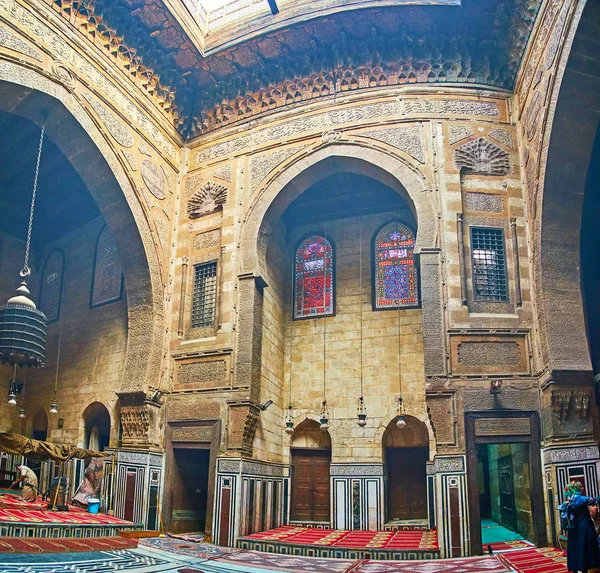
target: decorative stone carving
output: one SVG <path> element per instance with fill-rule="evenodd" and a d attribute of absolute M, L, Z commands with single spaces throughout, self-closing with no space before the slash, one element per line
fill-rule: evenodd
<path fill-rule="evenodd" d="M 570 2 L 564 2 L 564 5 L 559 17 L 553 29 L 552 34 L 548 42 L 548 46 L 545 58 L 545 66 L 546 70 L 550 69 L 553 64 L 560 45 L 560 41 L 565 25 L 570 6 Z"/>
<path fill-rule="evenodd" d="M 115 115 L 104 106 L 99 100 L 89 93 L 84 93 L 83 96 L 87 101 L 106 127 L 109 132 L 116 142 L 124 147 L 129 148 L 133 146 L 135 141 L 133 136 L 129 130 L 117 119 Z"/>
<path fill-rule="evenodd" d="M 433 99 L 429 100 L 421 99 L 407 99 L 400 100 L 402 113 L 406 115 L 463 115 L 487 117 L 499 117 L 499 109 L 496 103 L 492 102 L 485 102 L 473 100 L 445 100 Z"/>
<path fill-rule="evenodd" d="M 512 134 L 510 130 L 495 128 L 489 131 L 489 137 L 502 144 L 509 149 L 513 148 Z"/>
<path fill-rule="evenodd" d="M 539 396 L 536 388 L 521 388 L 514 390 L 510 388 L 502 388 L 501 394 L 491 394 L 489 390 L 489 383 L 486 387 L 469 389 L 465 391 L 463 401 L 463 408 L 465 412 L 470 411 L 482 411 L 498 409 L 527 410 L 533 411 L 539 409 Z"/>
<path fill-rule="evenodd" d="M 456 423 L 454 409 L 454 405 L 452 396 L 427 396 L 427 404 L 429 415 L 433 428 L 436 439 L 438 445 L 452 445 L 456 442 L 455 431 Z"/>
<path fill-rule="evenodd" d="M 421 163 L 425 163 L 425 157 L 423 145 L 422 130 L 420 125 L 392 128 L 359 133 L 360 135 L 386 143 L 407 153 L 416 159 Z"/>
<path fill-rule="evenodd" d="M 559 420 L 564 421 L 572 414 L 583 421 L 587 419 L 589 412 L 589 407 L 591 396 L 591 390 L 585 389 L 570 390 L 562 388 L 560 389 L 553 389 L 551 392 L 551 400 L 552 410 Z"/>
<path fill-rule="evenodd" d="M 206 163 L 223 156 L 229 155 L 247 148 L 251 147 L 252 143 L 252 137 L 249 135 L 244 135 L 203 149 L 195 154 L 195 161 L 196 165 L 203 165 Z"/>
<path fill-rule="evenodd" d="M 215 420 L 220 418 L 220 407 L 218 402 L 205 400 L 198 402 L 187 400 L 179 400 L 173 399 L 168 402 L 168 420 L 171 422 L 175 421 L 196 420 Z"/>
<path fill-rule="evenodd" d="M 231 183 L 232 177 L 232 167 L 231 163 L 227 163 L 217 167 L 214 172 L 214 176 L 218 178 L 226 181 Z"/>
<path fill-rule="evenodd" d="M 286 466 L 257 462 L 259 461 L 242 460 L 241 471 L 242 475 L 254 475 L 268 477 L 287 477 L 289 474 L 289 470 Z"/>
<path fill-rule="evenodd" d="M 597 460 L 599 457 L 599 450 L 597 445 L 583 446 L 546 450 L 544 450 L 543 454 L 544 464 L 556 463 L 579 462 L 589 460 Z"/>
<path fill-rule="evenodd" d="M 128 164 L 130 169 L 133 171 L 137 171 L 137 159 L 134 153 L 131 152 L 126 150 L 121 150 L 121 152 L 125 158 Z"/>
<path fill-rule="evenodd" d="M 467 173 L 473 173 L 489 175 L 506 175 L 510 170 L 510 155 L 493 143 L 483 138 L 479 138 L 463 145 L 456 149 L 454 153 L 454 159 L 455 167 Z"/>
<path fill-rule="evenodd" d="M 160 244 L 163 252 L 163 256 L 165 261 L 169 260 L 170 235 L 171 231 L 169 218 L 163 210 L 155 212 L 154 219 L 156 229 Z"/>
<path fill-rule="evenodd" d="M 150 148 L 142 141 L 140 143 L 138 147 L 138 151 L 142 154 L 149 157 L 152 157 L 152 152 Z"/>
<path fill-rule="evenodd" d="M 176 427 L 172 429 L 171 438 L 172 442 L 211 442 L 212 436 L 212 431 L 210 428 L 202 427 L 194 427 L 182 428 Z"/>
<path fill-rule="evenodd" d="M 195 174 L 188 177 L 185 182 L 185 194 L 188 195 L 193 191 L 198 189 L 204 181 L 204 180 L 199 174 Z"/>
<path fill-rule="evenodd" d="M 520 346 L 515 342 L 477 342 L 463 341 L 458 344 L 458 362 L 463 365 L 468 366 L 493 366 L 518 365 L 521 360 Z"/>
<path fill-rule="evenodd" d="M 465 195 L 465 209 L 472 211 L 487 212 L 500 214 L 504 212 L 504 197 L 498 194 L 494 194 L 473 192 L 467 192 Z"/>
<path fill-rule="evenodd" d="M 321 136 L 321 142 L 325 144 L 332 143 L 339 141 L 343 137 L 343 133 L 339 131 L 333 130 L 329 130 L 324 132 Z"/>
<path fill-rule="evenodd" d="M 233 460 L 223 459 L 219 459 L 219 463 L 218 468 L 219 473 L 239 473 L 241 470 L 241 460 L 237 459 Z"/>
<path fill-rule="evenodd" d="M 148 408 L 146 404 L 138 406 L 121 406 L 120 411 L 120 419 L 123 431 L 124 438 L 129 438 L 145 440 L 148 435 L 150 424 L 150 418 Z"/>
<path fill-rule="evenodd" d="M 250 187 L 251 193 L 254 193 L 259 184 L 272 170 L 305 147 L 306 145 L 288 147 L 277 151 L 251 157 L 251 180 Z"/>
<path fill-rule="evenodd" d="M 380 464 L 342 464 L 332 463 L 330 467 L 330 476 L 350 476 L 354 477 L 363 476 L 383 476 L 384 474 L 383 466 Z"/>
<path fill-rule="evenodd" d="M 51 69 L 54 75 L 64 86 L 70 90 L 73 90 L 76 86 L 77 80 L 74 74 L 60 61 L 56 60 L 57 61 L 52 62 Z"/>
<path fill-rule="evenodd" d="M 188 217 L 194 219 L 212 212 L 223 207 L 227 200 L 227 187 L 213 182 L 207 182 L 192 196 L 188 202 L 187 207 Z"/>
<path fill-rule="evenodd" d="M 475 420 L 475 434 L 478 436 L 492 436 L 515 435 L 531 435 L 531 423 L 530 418 L 480 418 Z"/>
<path fill-rule="evenodd" d="M 15 35 L 5 27 L 0 27 L 0 45 L 14 51 L 40 61 L 44 61 L 40 53 L 20 38 Z"/>
<path fill-rule="evenodd" d="M 160 167 L 149 160 L 143 160 L 141 164 L 141 172 L 142 178 L 148 189 L 157 199 L 162 200 L 166 198 L 166 192 L 167 182 L 164 174 Z"/>
<path fill-rule="evenodd" d="M 219 246 L 221 241 L 221 231 L 219 228 L 214 230 L 196 234 L 194 238 L 193 245 L 194 250 L 201 250 Z"/>
<path fill-rule="evenodd" d="M 539 124 L 539 119 L 543 106 L 542 96 L 540 91 L 536 91 L 526 109 L 523 116 L 523 126 L 522 128 L 528 140 L 531 141 L 534 137 L 537 131 Z"/>
<path fill-rule="evenodd" d="M 208 388 L 224 386 L 227 381 L 227 363 L 223 360 L 215 360 L 181 364 L 178 369 L 177 384 L 180 385 L 190 386 L 196 388 Z"/>
<path fill-rule="evenodd" d="M 451 125 L 449 128 L 449 142 L 451 145 L 463 140 L 475 134 L 471 126 L 455 125 Z"/>
<path fill-rule="evenodd" d="M 460 456 L 456 457 L 442 457 L 436 456 L 434 461 L 435 473 L 465 473 L 465 462 L 464 457 Z"/>

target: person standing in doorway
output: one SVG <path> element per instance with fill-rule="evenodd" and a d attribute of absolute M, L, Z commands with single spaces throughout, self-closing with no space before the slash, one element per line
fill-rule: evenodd
<path fill-rule="evenodd" d="M 19 483 L 23 483 L 22 495 L 25 502 L 35 502 L 37 498 L 38 482 L 36 474 L 28 467 L 24 465 L 17 465 L 16 469 L 19 477 L 12 483 L 11 488 Z"/>
<path fill-rule="evenodd" d="M 571 517 L 571 527 L 568 531 L 567 544 L 567 570 L 572 573 L 589 573 L 593 569 L 600 566 L 600 554 L 596 532 L 589 510 L 589 506 L 597 502 L 596 498 L 591 498 L 584 495 L 583 487 L 580 482 L 575 481 L 567 485 L 564 492 L 566 501 L 568 505 L 568 511 Z"/>

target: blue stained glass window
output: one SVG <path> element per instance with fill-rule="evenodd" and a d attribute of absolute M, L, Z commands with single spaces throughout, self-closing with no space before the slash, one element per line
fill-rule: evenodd
<path fill-rule="evenodd" d="M 412 231 L 406 226 L 398 222 L 393 222 L 384 226 L 375 237 L 373 254 L 375 267 L 374 283 L 375 301 L 375 308 L 380 309 L 416 306 L 418 302 L 417 274 L 414 262 L 414 253 L 415 237 Z"/>

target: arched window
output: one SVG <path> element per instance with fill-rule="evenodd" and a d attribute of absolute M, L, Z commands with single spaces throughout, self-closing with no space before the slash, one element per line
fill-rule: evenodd
<path fill-rule="evenodd" d="M 101 231 L 98 237 L 94 262 L 94 269 L 92 281 L 91 303 L 91 307 L 99 306 L 120 300 L 122 297 L 123 285 L 123 271 L 116 244 L 113 239 L 106 225 Z"/>
<path fill-rule="evenodd" d="M 293 314 L 294 318 L 300 318 L 333 315 L 334 311 L 333 253 L 332 244 L 324 236 L 312 235 L 301 242 L 295 251 L 294 272 L 294 307 Z"/>
<path fill-rule="evenodd" d="M 382 227 L 375 237 L 373 247 L 373 257 L 375 269 L 374 276 L 374 309 L 384 309 L 417 306 L 418 302 L 417 273 L 414 263 L 414 252 L 415 238 L 413 232 L 406 226 L 398 222 L 391 222 Z"/>
<path fill-rule="evenodd" d="M 45 314 L 49 324 L 59 319 L 60 310 L 64 265 L 64 257 L 61 251 L 55 250 L 50 255 L 46 261 L 42 274 L 40 290 L 39 310 Z"/>

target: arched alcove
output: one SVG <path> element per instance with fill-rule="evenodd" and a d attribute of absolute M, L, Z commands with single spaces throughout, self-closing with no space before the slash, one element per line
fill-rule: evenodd
<path fill-rule="evenodd" d="M 429 433 L 425 423 L 412 416 L 405 416 L 406 427 L 402 428 L 397 427 L 398 417 L 390 421 L 383 435 L 382 441 L 383 453 L 386 469 L 387 485 L 386 489 L 387 505 L 387 521 L 407 522 L 426 521 L 427 517 L 427 492 L 426 463 L 429 457 Z"/>
<path fill-rule="evenodd" d="M 291 439 L 292 487 L 292 501 L 291 512 L 292 520 L 300 522 L 330 522 L 330 474 L 331 452 L 331 437 L 327 431 L 321 431 L 318 422 L 307 419 L 298 425 Z"/>
<path fill-rule="evenodd" d="M 44 408 L 38 407 L 33 416 L 32 425 L 31 438 L 43 441 L 47 440 L 48 428 L 48 418 Z"/>
<path fill-rule="evenodd" d="M 101 402 L 94 402 L 87 407 L 82 415 L 83 425 L 83 443 L 84 447 L 98 451 L 102 451 L 110 445 L 111 418 L 107 409 Z"/>

